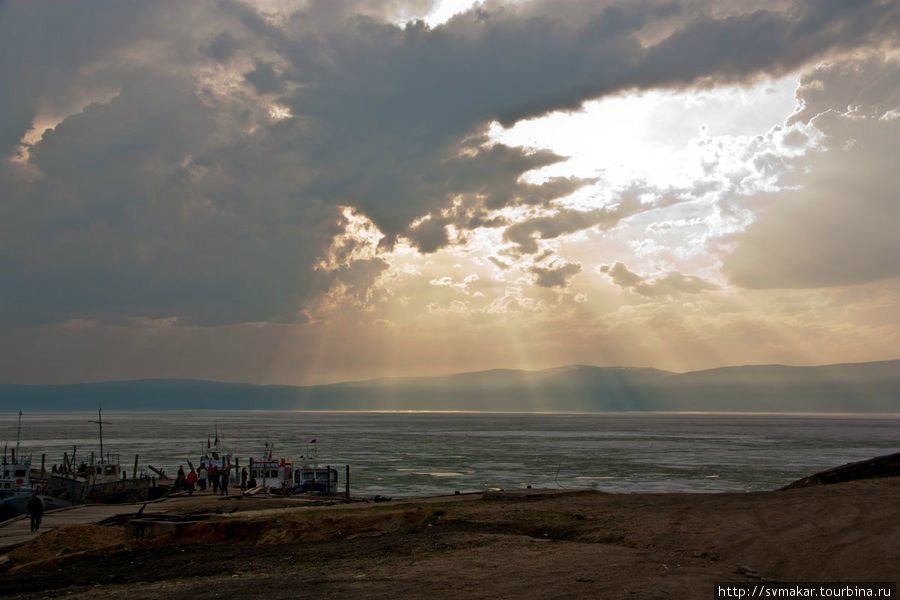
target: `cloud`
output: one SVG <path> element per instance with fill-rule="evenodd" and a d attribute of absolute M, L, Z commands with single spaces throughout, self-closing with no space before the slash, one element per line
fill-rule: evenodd
<path fill-rule="evenodd" d="M 618 202 L 610 206 L 587 211 L 559 208 L 553 214 L 530 218 L 511 225 L 505 229 L 503 236 L 505 241 L 515 244 L 515 251 L 520 254 L 536 254 L 541 250 L 537 240 L 547 240 L 595 227 L 606 229 L 612 228 L 625 218 L 651 207 L 641 204 L 635 193 L 625 193 Z"/>
<path fill-rule="evenodd" d="M 653 280 L 649 280 L 631 271 L 622 262 L 617 262 L 611 265 L 600 265 L 598 271 L 607 275 L 614 284 L 624 289 L 628 289 L 647 298 L 674 297 L 686 294 L 697 294 L 707 291 L 716 290 L 720 287 L 697 276 L 684 275 L 677 271 L 669 272 L 664 275 Z"/>
<path fill-rule="evenodd" d="M 447 219 L 439 217 L 428 217 L 406 231 L 406 237 L 423 253 L 432 253 L 449 244 L 450 240 L 447 231 L 447 226 L 451 222 Z"/>
<path fill-rule="evenodd" d="M 484 143 L 487 126 L 578 107 L 586 100 L 634 88 L 660 88 L 748 80 L 764 73 L 782 73 L 833 51 L 879 44 L 897 31 L 896 2 L 798 2 L 790 9 L 721 14 L 716 4 L 552 2 L 474 9 L 434 29 L 415 21 L 402 28 L 386 20 L 402 9 L 411 15 L 427 10 L 422 2 L 288 2 L 261 10 L 239 2 L 172 2 L 4 3 L 0 8 L 0 75 L 5 92 L 0 103 L 0 232 L 0 311 L 10 323 L 141 317 L 210 324 L 273 319 L 296 313 L 336 283 L 349 274 L 314 269 L 341 229 L 341 210 L 349 205 L 371 220 L 381 233 L 383 250 L 405 236 L 426 254 L 452 243 L 442 217 L 459 229 L 505 225 L 490 212 L 516 206 L 548 206 L 586 183 L 573 178 L 530 184 L 521 175 L 563 160 L 552 153 Z M 539 250 L 537 241 L 596 226 L 609 227 L 625 216 L 621 209 L 566 210 L 506 228 L 506 238 L 525 254 Z M 32 175 L 23 177 L 24 165 L 10 161 L 25 134 L 42 118 L 57 127 L 26 148 Z M 353 281 L 371 282 L 381 265 L 369 258 Z M 466 202 L 466 213 L 443 215 L 459 201 Z M 278 119 L 270 117 L 274 103 L 283 108 Z"/>
<path fill-rule="evenodd" d="M 900 150 L 900 63 L 880 57 L 840 61 L 820 67 L 804 78 L 798 94 L 802 107 L 793 120 L 810 122 L 824 134 L 827 151 L 814 153 L 796 161 L 799 189 L 784 192 L 767 200 L 755 223 L 734 239 L 734 251 L 724 259 L 723 270 L 733 284 L 751 288 L 799 288 L 828 287 L 871 282 L 900 276 L 900 237 L 896 232 L 900 217 L 900 188 L 895 167 Z"/>
<path fill-rule="evenodd" d="M 627 288 L 635 286 L 642 283 L 644 278 L 630 271 L 622 262 L 617 262 L 612 265 L 600 265 L 599 271 L 608 275 L 613 282 L 620 287 Z"/>
<path fill-rule="evenodd" d="M 488 260 L 501 270 L 505 271 L 512 267 L 511 265 L 503 261 L 498 258 L 493 256 L 488 256 Z"/>
<path fill-rule="evenodd" d="M 819 66 L 801 77 L 801 86 L 797 93 L 800 108 L 787 123 L 807 122 L 829 111 L 834 111 L 854 117 L 883 119 L 900 106 L 900 62 L 888 59 L 879 53 L 860 59 L 842 60 Z"/>
<path fill-rule="evenodd" d="M 540 287 L 551 288 L 563 288 L 567 287 L 572 277 L 581 272 L 582 268 L 580 264 L 563 261 L 555 261 L 547 267 L 542 267 L 535 264 L 527 269 L 534 277 L 534 283 Z"/>

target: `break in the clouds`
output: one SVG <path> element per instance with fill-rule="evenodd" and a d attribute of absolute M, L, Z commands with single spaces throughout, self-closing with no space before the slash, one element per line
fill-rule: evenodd
<path fill-rule="evenodd" d="M 897 161 L 900 156 L 900 63 L 880 57 L 843 60 L 818 67 L 803 77 L 798 93 L 802 108 L 790 118 L 792 122 L 811 123 L 825 135 L 822 151 L 811 154 L 797 165 L 802 170 L 794 184 L 797 189 L 784 191 L 767 200 L 758 220 L 737 241 L 736 250 L 725 259 L 725 271 L 737 285 L 765 288 L 841 286 L 900 277 L 900 180 L 897 176 Z"/>
<path fill-rule="evenodd" d="M 677 312 L 684 297 L 726 296 L 744 289 L 805 289 L 867 284 L 896 278 L 898 115 L 897 39 L 900 8 L 891 0 L 736 3 L 711 0 L 485 2 L 437 22 L 430 1 L 232 1 L 15 2 L 0 4 L 0 327 L 35 328 L 34 353 L 50 342 L 55 324 L 121 327 L 219 327 L 240 324 L 290 328 L 342 322 L 390 330 L 466 318 L 474 328 L 500 322 L 509 314 L 585 320 L 588 310 L 598 336 L 610 328 L 602 316 L 638 297 Z M 723 94 L 759 94 L 740 117 Z M 581 119 L 603 125 L 572 128 L 565 140 L 546 129 Z M 685 130 L 686 115 L 699 106 L 711 112 L 695 130 Z M 559 340 L 549 356 L 568 357 Z"/>

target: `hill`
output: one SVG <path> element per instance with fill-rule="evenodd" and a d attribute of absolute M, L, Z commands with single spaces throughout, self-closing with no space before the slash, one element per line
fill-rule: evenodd
<path fill-rule="evenodd" d="M 61 385 L 0 385 L 0 410 L 78 411 L 95 409 L 99 405 L 111 410 L 246 409 L 345 410 L 474 410 L 497 411 L 633 411 L 647 410 L 696 411 L 900 412 L 900 360 L 805 367 L 777 365 L 755 365 L 676 373 L 647 368 L 607 367 L 576 365 L 536 371 L 502 369 L 431 377 L 381 379 L 314 386 L 268 386 L 195 380 L 140 380 Z"/>

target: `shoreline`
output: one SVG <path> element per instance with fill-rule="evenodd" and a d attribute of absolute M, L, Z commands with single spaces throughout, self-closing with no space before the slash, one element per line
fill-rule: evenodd
<path fill-rule="evenodd" d="M 586 410 L 579 411 L 565 410 L 452 410 L 430 409 L 351 409 L 345 410 L 333 409 L 325 410 L 274 408 L 270 409 L 209 408 L 156 409 L 105 409 L 106 414 L 141 414 L 164 413 L 168 414 L 211 413 L 277 413 L 339 415 L 347 414 L 424 415 L 523 415 L 549 416 L 558 415 L 612 415 L 635 416 L 640 415 L 683 416 L 732 416 L 751 417 L 755 416 L 778 417 L 864 418 L 900 419 L 900 412 L 842 412 L 800 411 L 678 410 Z M 55 410 L 29 409 L 29 412 L 44 415 L 95 414 L 92 410 L 61 411 Z M 0 411 L 0 422 L 7 414 L 13 421 L 18 412 L 19 408 Z"/>
<path fill-rule="evenodd" d="M 575 597 L 630 598 L 707 598 L 713 581 L 893 581 L 900 561 L 900 532 L 889 524 L 900 522 L 900 476 L 786 490 L 761 492 L 612 494 L 597 491 L 529 489 L 381 501 L 321 502 L 302 505 L 291 499 L 252 499 L 195 494 L 148 505 L 144 514 L 166 512 L 179 523 L 159 530 L 159 535 L 136 540 L 128 519 L 116 525 L 83 524 L 59 527 L 5 554 L 2 577 L 10 583 L 0 595 L 33 598 L 61 595 L 78 598 L 164 599 L 176 595 L 254 597 L 279 581 L 294 583 L 272 588 L 271 598 L 298 597 L 298 585 L 313 586 L 318 597 L 394 598 L 552 596 L 563 586 Z"/>

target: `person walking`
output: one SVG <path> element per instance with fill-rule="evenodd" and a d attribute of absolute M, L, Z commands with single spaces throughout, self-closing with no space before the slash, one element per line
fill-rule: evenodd
<path fill-rule="evenodd" d="M 227 467 L 222 470 L 220 478 L 220 483 L 221 495 L 225 496 L 228 492 L 229 474 L 229 470 Z"/>
<path fill-rule="evenodd" d="M 220 481 L 218 468 L 215 464 L 210 468 L 209 476 L 212 486 L 212 490 L 214 494 L 218 494 Z"/>
<path fill-rule="evenodd" d="M 39 529 L 44 511 L 43 501 L 39 498 L 36 491 L 26 505 L 26 509 L 30 517 L 31 532 L 35 532 Z"/>
<path fill-rule="evenodd" d="M 205 492 L 207 485 L 207 474 L 208 472 L 205 466 L 201 464 L 201 466 L 198 472 L 198 484 L 201 492 Z"/>
<path fill-rule="evenodd" d="M 241 472 L 241 490 L 242 492 L 246 490 L 247 488 L 248 472 L 246 467 L 243 467 L 242 471 Z"/>

